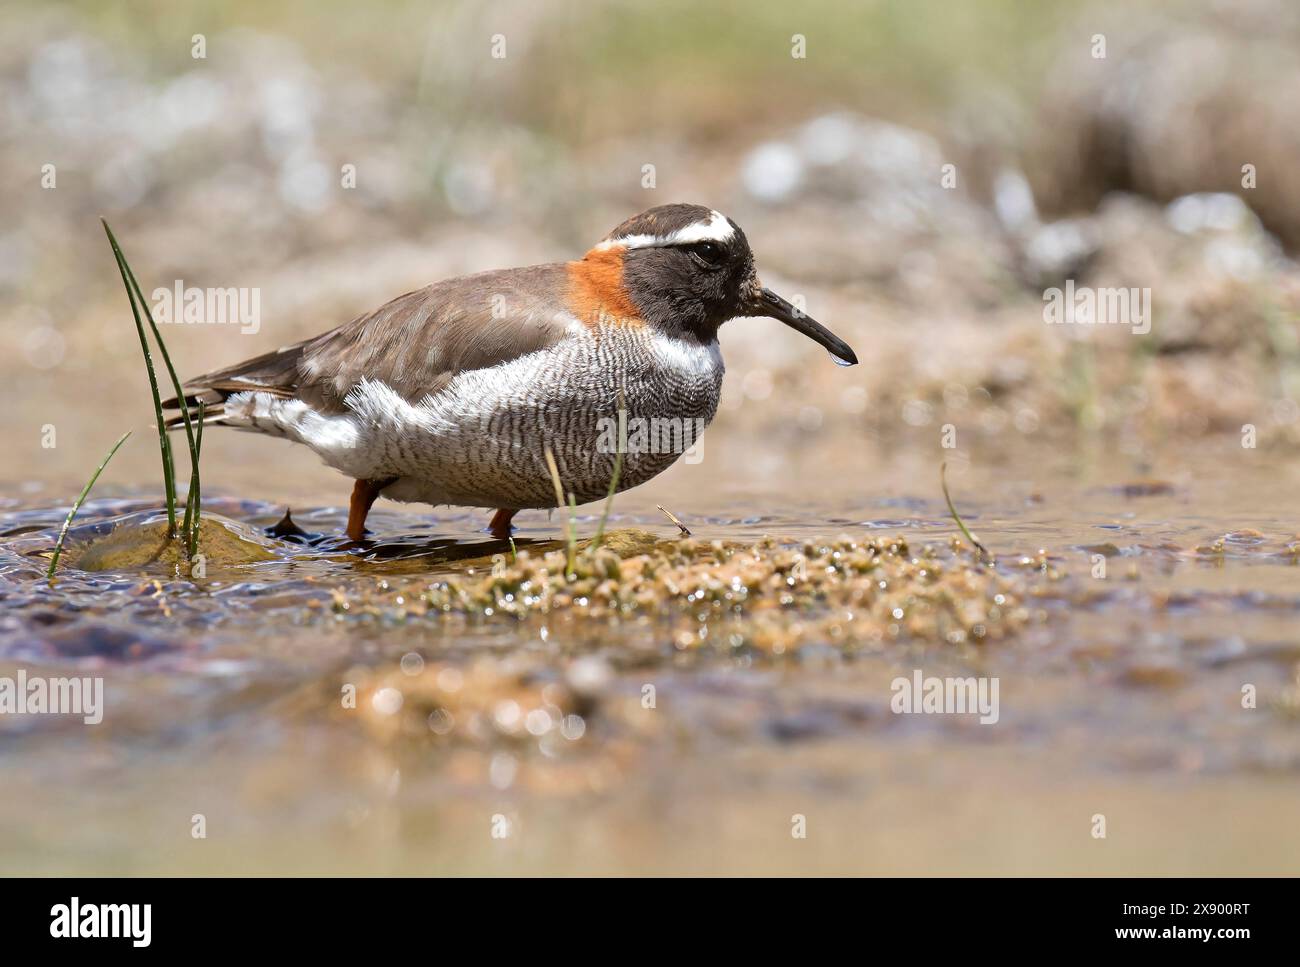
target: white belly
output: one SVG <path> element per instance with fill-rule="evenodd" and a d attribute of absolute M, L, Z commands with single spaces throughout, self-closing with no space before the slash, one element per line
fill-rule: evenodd
<path fill-rule="evenodd" d="M 619 449 L 624 449 L 619 490 L 635 486 L 663 471 L 685 453 L 698 453 L 700 434 L 715 414 L 724 367 L 717 342 L 704 346 L 661 335 L 646 327 L 616 326 L 579 330 L 557 345 L 490 368 L 459 373 L 439 394 L 411 403 L 380 382 L 362 381 L 348 394 L 345 414 L 322 414 L 300 400 L 281 400 L 262 393 L 236 394 L 226 402 L 226 422 L 283 436 L 311 446 L 327 464 L 358 480 L 396 479 L 382 495 L 404 501 L 514 509 L 556 506 L 554 487 L 544 457 L 548 449 L 554 454 L 564 488 L 583 503 L 605 496 Z M 621 390 L 626 410 L 620 423 L 618 406 Z"/>

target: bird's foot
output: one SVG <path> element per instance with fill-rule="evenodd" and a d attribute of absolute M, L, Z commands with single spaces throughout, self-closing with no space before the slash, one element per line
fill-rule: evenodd
<path fill-rule="evenodd" d="M 511 520 L 517 511 L 502 509 L 498 509 L 494 514 L 486 531 L 497 540 L 509 540 L 514 530 L 511 524 Z"/>
<path fill-rule="evenodd" d="M 398 478 L 386 478 L 377 480 L 356 480 L 349 507 L 349 515 L 345 533 L 354 544 L 362 542 L 366 533 L 365 521 L 371 507 L 383 489 L 393 483 Z"/>

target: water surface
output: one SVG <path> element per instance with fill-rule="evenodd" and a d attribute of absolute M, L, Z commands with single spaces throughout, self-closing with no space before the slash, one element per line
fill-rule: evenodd
<path fill-rule="evenodd" d="M 42 489 L 7 499 L 0 525 L 0 675 L 102 675 L 108 708 L 99 726 L 57 716 L 0 716 L 3 872 L 326 873 L 578 872 L 1169 873 L 1295 872 L 1300 848 L 1289 830 L 1300 801 L 1300 614 L 1294 493 L 1297 464 L 1202 450 L 1134 464 L 1111 455 L 1054 459 L 1033 451 L 951 461 L 948 479 L 959 508 L 1007 575 L 1056 573 L 1037 587 L 1023 630 L 1006 641 L 979 643 L 906 638 L 848 648 L 843 640 L 808 641 L 786 657 L 730 647 L 723 621 L 704 647 L 683 648 L 680 610 L 623 619 L 433 615 L 402 619 L 339 609 L 340 598 L 485 567 L 504 547 L 481 533 L 482 513 L 378 506 L 372 544 L 356 549 L 338 537 L 346 512 L 324 503 L 293 508 L 304 537 L 271 536 L 286 507 L 250 496 L 271 489 L 253 470 L 214 475 L 235 497 L 211 494 L 206 508 L 246 533 L 263 558 L 190 578 L 161 563 L 82 571 L 82 549 L 159 514 L 155 494 L 113 490 L 87 504 L 71 535 L 68 562 L 52 587 L 43 578 L 46 555 L 67 506 Z M 610 526 L 676 533 L 654 504 L 665 503 L 703 540 L 800 542 L 894 534 L 947 555 L 955 531 L 938 486 L 938 462 L 872 445 L 849 453 L 811 445 L 775 465 L 738 443 L 618 500 Z M 893 715 L 890 683 L 918 668 L 928 675 L 997 677 L 1001 689 L 998 723 L 981 726 L 971 715 Z M 431 680 L 456 686 L 450 710 L 433 712 L 423 733 L 390 728 L 373 699 L 380 685 L 406 691 L 407 712 Z M 521 515 L 520 548 L 561 537 L 562 518 Z M 344 709 L 341 694 L 358 682 L 371 708 Z M 589 535 L 599 508 L 587 507 L 579 527 Z M 1255 686 L 1256 708 L 1243 708 L 1242 686 Z M 1096 815 L 1106 816 L 1106 839 L 1092 837 Z M 206 839 L 191 836 L 195 815 L 204 816 Z M 816 608 L 788 620 L 814 625 Z M 802 815 L 807 838 L 790 834 Z"/>

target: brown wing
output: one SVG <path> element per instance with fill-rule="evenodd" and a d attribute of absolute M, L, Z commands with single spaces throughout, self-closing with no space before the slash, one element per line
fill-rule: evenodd
<path fill-rule="evenodd" d="M 573 321 L 566 304 L 567 272 L 563 263 L 484 273 L 446 280 L 396 298 L 380 308 L 324 334 L 186 382 L 186 399 L 192 406 L 202 398 L 214 422 L 220 418 L 220 404 L 233 393 L 255 390 L 286 398 L 300 398 L 325 412 L 345 412 L 344 398 L 363 377 L 384 382 L 411 403 L 439 391 L 459 372 L 493 366 L 554 344 L 562 338 Z M 174 398 L 163 406 L 179 408 Z"/>

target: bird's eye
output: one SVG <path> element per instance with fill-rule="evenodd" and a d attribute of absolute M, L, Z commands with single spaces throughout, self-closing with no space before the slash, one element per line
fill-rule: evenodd
<path fill-rule="evenodd" d="M 694 258 L 701 264 L 708 268 L 717 268 L 723 262 L 723 251 L 720 246 L 712 242 L 702 242 L 690 246 L 689 250 Z"/>

